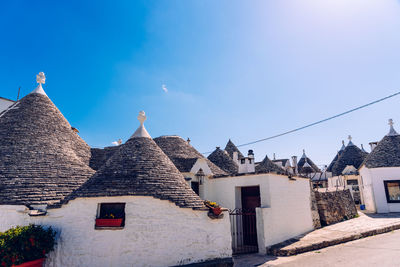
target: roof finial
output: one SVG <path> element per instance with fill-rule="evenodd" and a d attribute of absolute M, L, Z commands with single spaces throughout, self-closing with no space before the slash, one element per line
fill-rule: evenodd
<path fill-rule="evenodd" d="M 132 136 L 131 138 L 136 137 L 144 137 L 151 138 L 151 137 L 147 131 L 144 126 L 144 122 L 147 118 L 144 111 L 140 111 L 138 117 L 136 118 L 140 121 L 140 125 L 139 127 Z"/>
<path fill-rule="evenodd" d="M 302 158 L 306 158 L 305 149 L 303 149 L 303 153 Z"/>
<path fill-rule="evenodd" d="M 274 152 L 273 155 L 273 160 L 276 160 L 276 156 Z"/>
<path fill-rule="evenodd" d="M 342 140 L 342 146 L 340 150 L 338 151 L 340 152 L 344 150 L 345 148 L 345 142 L 346 141 Z"/>
<path fill-rule="evenodd" d="M 46 78 L 44 72 L 38 72 L 40 73 L 36 75 L 36 81 L 39 85 L 37 87 L 32 93 L 36 93 L 40 94 L 45 95 L 47 96 L 42 87 L 42 84 L 46 84 L 45 83 Z"/>
<path fill-rule="evenodd" d="M 352 137 L 350 134 L 348 137 L 349 142 L 348 145 L 354 145 L 352 141 Z"/>
<path fill-rule="evenodd" d="M 394 125 L 393 119 L 389 119 L 389 123 L 388 123 L 390 126 L 390 130 L 388 134 L 386 135 L 391 136 L 395 136 L 399 134 L 394 130 L 393 123 Z"/>
<path fill-rule="evenodd" d="M 137 118 L 140 122 L 141 125 L 143 125 L 145 120 L 147 119 L 147 118 L 144 111 L 140 111 L 138 116 Z"/>
<path fill-rule="evenodd" d="M 44 72 L 38 72 L 40 73 L 36 75 L 36 82 L 39 83 L 40 87 L 42 85 L 40 84 L 45 84 L 45 80 L 46 78 Z"/>

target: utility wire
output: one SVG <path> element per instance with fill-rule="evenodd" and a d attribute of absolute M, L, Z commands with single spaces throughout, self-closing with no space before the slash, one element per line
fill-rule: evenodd
<path fill-rule="evenodd" d="M 350 113 L 364 108 L 383 101 L 391 98 L 400 94 L 400 90 L 399 92 L 393 94 L 382 98 L 363 105 L 349 110 L 338 114 L 318 121 L 298 128 L 275 135 L 265 138 L 250 142 L 238 145 L 237 146 L 237 147 L 241 147 L 261 142 L 269 140 L 289 134 L 295 132 L 302 130 L 321 123 L 340 117 Z M 207 152 L 201 154 L 209 154 L 213 152 L 211 151 L 212 152 Z"/>

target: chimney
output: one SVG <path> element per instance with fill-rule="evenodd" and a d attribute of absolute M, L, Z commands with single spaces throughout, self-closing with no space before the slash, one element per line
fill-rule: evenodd
<path fill-rule="evenodd" d="M 248 156 L 249 158 L 253 158 L 254 160 L 254 154 L 253 150 L 248 150 Z"/>
<path fill-rule="evenodd" d="M 292 162 L 293 168 L 295 175 L 298 171 L 297 166 L 297 156 L 292 156 Z"/>
<path fill-rule="evenodd" d="M 370 142 L 369 144 L 371 148 L 371 153 L 376 146 L 377 146 L 378 142 Z"/>
<path fill-rule="evenodd" d="M 239 164 L 238 159 L 238 153 L 239 152 L 235 151 L 233 153 L 233 161 L 237 163 L 238 164 Z"/>
<path fill-rule="evenodd" d="M 191 142 L 190 138 L 187 138 L 187 143 L 191 144 L 190 143 L 190 140 Z"/>

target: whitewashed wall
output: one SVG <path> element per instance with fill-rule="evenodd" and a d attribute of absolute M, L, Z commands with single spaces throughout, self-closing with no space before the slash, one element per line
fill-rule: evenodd
<path fill-rule="evenodd" d="M 11 101 L 0 98 L 0 112 L 1 112 L 6 109 L 14 103 L 15 102 Z"/>
<path fill-rule="evenodd" d="M 260 214 L 260 218 L 264 222 L 259 222 L 263 227 L 263 236 L 259 237 L 259 241 L 263 241 L 264 247 L 268 247 L 307 232 L 314 230 L 311 211 L 310 188 L 309 180 L 307 179 L 298 178 L 294 181 L 282 176 L 277 176 L 273 177 L 270 177 L 270 197 L 271 201 L 269 207 L 262 207 L 257 210 L 257 215 Z"/>
<path fill-rule="evenodd" d="M 46 216 L 36 217 L 30 217 L 24 212 L 25 206 L 0 206 L 0 231 L 4 231 L 15 225 L 25 225 L 33 223 L 55 227 L 59 234 L 57 247 L 46 262 L 46 266 L 147 266 L 169 266 L 187 264 L 212 259 L 231 257 L 231 239 L 229 219 L 229 215 L 225 214 L 224 219 L 212 220 L 207 216 L 207 211 L 197 211 L 186 208 L 180 208 L 168 201 L 164 201 L 149 197 L 110 197 L 106 198 L 98 198 L 76 199 L 59 209 L 51 209 Z M 123 230 L 95 230 L 94 227 L 98 203 L 106 202 L 125 202 L 126 222 Z"/>
<path fill-rule="evenodd" d="M 260 174 L 256 175 L 246 175 L 233 177 L 210 179 L 206 185 L 207 198 L 217 202 L 224 207 L 231 209 L 240 208 L 241 202 L 240 187 L 251 186 L 260 186 L 261 208 L 257 209 L 257 229 L 259 249 L 259 253 L 265 253 L 265 248 L 272 245 L 286 240 L 309 231 L 313 230 L 313 226 L 310 202 L 310 184 L 309 179 L 299 178 L 295 180 L 291 180 L 286 176 L 274 174 Z"/>
<path fill-rule="evenodd" d="M 366 205 L 367 210 L 374 211 L 378 213 L 400 212 L 400 203 L 387 203 L 383 180 L 400 180 L 400 167 L 378 168 L 374 168 L 370 169 L 363 166 L 360 171 L 364 186 L 364 198 Z"/>

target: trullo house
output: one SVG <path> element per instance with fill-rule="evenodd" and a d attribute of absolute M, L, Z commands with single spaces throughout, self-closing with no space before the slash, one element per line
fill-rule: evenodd
<path fill-rule="evenodd" d="M 96 171 L 88 165 L 105 158 L 95 152 L 97 159 L 91 159 L 92 155 L 90 147 L 81 139 L 43 90 L 44 73 L 37 75 L 39 87 L 0 114 L 0 232 L 17 225 L 26 225 L 32 223 L 53 227 L 58 232 L 56 249 L 46 259 L 46 266 L 179 266 L 199 263 L 205 266 L 209 264 L 231 264 L 231 240 L 229 218 L 228 214 L 218 219 L 211 219 L 199 196 L 192 190 L 180 172 L 149 135 L 143 124 L 146 117 L 143 111 L 139 115 L 140 126 L 127 142 L 117 147 Z"/>

